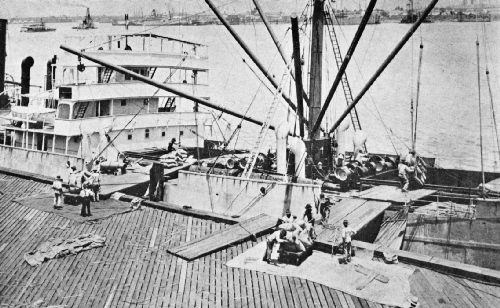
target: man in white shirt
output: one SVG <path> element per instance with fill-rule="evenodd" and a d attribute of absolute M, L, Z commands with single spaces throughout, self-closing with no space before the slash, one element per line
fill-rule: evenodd
<path fill-rule="evenodd" d="M 275 244 L 285 242 L 286 240 L 286 236 L 287 232 L 284 230 L 277 230 L 268 237 L 267 240 L 266 260 L 265 260 L 268 264 L 271 260 L 271 255 Z"/>
<path fill-rule="evenodd" d="M 293 217 L 292 219 L 291 213 L 289 209 L 287 209 L 284 216 L 281 219 L 283 224 L 284 223 L 292 223 L 293 221 Z"/>
<path fill-rule="evenodd" d="M 61 176 L 57 176 L 56 180 L 53 183 L 52 188 L 54 192 L 54 206 L 53 204 L 54 209 L 62 209 L 62 204 L 61 206 L 63 195 L 63 191 L 62 180 Z"/>
<path fill-rule="evenodd" d="M 81 216 L 85 217 L 88 216 L 92 216 L 90 209 L 90 203 L 94 196 L 93 192 L 90 190 L 88 184 L 84 184 L 84 188 L 81 190 L 80 195 L 80 201 L 82 206 L 81 209 Z"/>
<path fill-rule="evenodd" d="M 408 162 L 404 161 L 399 163 L 398 168 L 398 176 L 400 180 L 402 187 L 402 191 L 407 193 L 409 186 L 410 173 L 414 173 L 414 167 L 410 167 L 408 166 Z"/>
<path fill-rule="evenodd" d="M 351 256 L 352 252 L 351 248 L 352 236 L 356 233 L 353 229 L 348 226 L 348 220 L 344 220 L 343 222 L 342 235 L 343 242 L 344 252 L 346 255 L 346 262 L 350 262 L 351 260 Z"/>

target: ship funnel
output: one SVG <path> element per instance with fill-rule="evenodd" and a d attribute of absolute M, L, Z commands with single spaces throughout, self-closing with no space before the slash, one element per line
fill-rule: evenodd
<path fill-rule="evenodd" d="M 30 56 L 29 56 L 23 60 L 21 64 L 21 94 L 29 94 L 30 88 L 30 70 L 31 68 L 34 64 L 34 59 Z M 22 97 L 21 100 L 21 106 L 28 106 L 29 102 L 29 98 L 27 97 Z"/>
<path fill-rule="evenodd" d="M 6 53 L 6 40 L 7 20 L 5 19 L 0 19 L 0 109 L 5 108 L 7 104 L 7 96 L 3 94 L 4 90 L 5 67 Z"/>
<path fill-rule="evenodd" d="M 297 137 L 290 137 L 289 140 L 290 150 L 295 156 L 295 176 L 305 178 L 305 160 L 307 155 L 306 146 L 303 140 Z"/>
<path fill-rule="evenodd" d="M 281 123 L 275 131 L 276 137 L 276 154 L 277 172 L 281 174 L 287 174 L 287 159 L 286 155 L 287 145 L 288 133 L 289 131 L 287 123 Z"/>

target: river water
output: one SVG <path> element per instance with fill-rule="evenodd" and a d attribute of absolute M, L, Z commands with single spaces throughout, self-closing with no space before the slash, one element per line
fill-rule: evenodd
<path fill-rule="evenodd" d="M 500 171 L 500 157 L 495 136 L 489 92 L 486 81 L 485 67 L 490 69 L 491 88 L 496 116 L 500 116 L 500 22 L 484 23 L 440 23 L 424 24 L 393 61 L 364 97 L 358 107 L 361 124 L 368 136 L 367 146 L 369 151 L 375 153 L 404 153 L 411 142 L 410 99 L 416 95 L 417 74 L 420 40 L 424 45 L 422 63 L 421 84 L 416 145 L 420 155 L 437 158 L 437 164 L 442 167 L 475 170 L 480 168 L 480 141 L 476 48 L 476 36 L 480 41 L 481 93 L 481 106 L 483 123 L 484 162 L 486 171 Z M 274 95 L 263 86 L 259 88 L 259 80 L 242 58 L 249 60 L 223 27 L 212 25 L 192 27 L 184 26 L 161 27 L 154 29 L 154 33 L 173 36 L 209 45 L 211 101 L 242 112 L 251 104 L 248 115 L 263 120 Z M 23 58 L 31 56 L 36 60 L 31 72 L 33 84 L 43 84 L 46 61 L 54 54 L 60 53 L 59 46 L 67 36 L 123 33 L 124 29 L 105 24 L 98 24 L 98 30 L 80 31 L 71 29 L 74 24 L 48 24 L 58 30 L 54 32 L 38 33 L 20 33 L 20 25 L 9 25 L 7 45 L 7 73 L 11 74 L 16 80 L 20 80 L 20 64 Z M 403 35 L 409 29 L 409 25 L 388 23 L 367 26 L 347 73 L 354 96 L 359 92 Z M 276 49 L 262 24 L 234 26 L 236 30 L 264 64 L 280 81 L 286 68 L 277 54 Z M 327 33 L 325 33 L 325 43 L 323 71 L 323 100 L 337 72 Z M 238 147 L 253 148 L 259 128 L 252 124 L 244 124 L 238 140 Z M 340 86 L 324 125 L 330 126 L 347 104 Z M 335 28 L 342 52 L 346 51 L 358 26 Z M 291 53 L 291 35 L 288 24 L 273 25 L 277 35 L 282 42 L 287 55 Z M 287 109 L 281 105 L 273 118 L 273 124 L 278 124 L 286 119 Z M 294 90 L 289 81 L 284 79 L 285 92 L 294 99 Z M 306 54 L 309 46 L 307 29 L 302 35 L 302 46 Z M 272 131 L 266 138 L 266 146 L 272 146 Z M 143 27 L 133 27 L 129 31 L 145 31 Z M 225 118 L 234 125 L 238 121 L 229 116 Z M 306 86 L 308 76 L 303 74 Z"/>

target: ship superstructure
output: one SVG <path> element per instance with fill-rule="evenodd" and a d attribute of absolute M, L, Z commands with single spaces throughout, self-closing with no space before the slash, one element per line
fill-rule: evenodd
<path fill-rule="evenodd" d="M 197 112 L 197 105 L 168 92 L 137 81 L 132 77 L 77 58 L 68 54 L 64 54 L 48 66 L 49 90 L 43 94 L 25 95 L 5 118 L 9 123 L 1 126 L 0 151 L 3 161 L 9 163 L 7 167 L 52 176 L 59 175 L 67 160 L 76 166 L 100 157 L 110 161 L 117 161 L 122 152 L 155 147 L 165 147 L 173 137 L 185 148 L 203 147 L 205 138 L 211 135 L 211 113 Z M 103 45 L 88 48 L 87 52 L 109 60 L 136 73 L 162 82 L 174 88 L 208 99 L 208 72 L 206 46 L 195 43 L 149 33 L 145 34 L 109 36 Z"/>

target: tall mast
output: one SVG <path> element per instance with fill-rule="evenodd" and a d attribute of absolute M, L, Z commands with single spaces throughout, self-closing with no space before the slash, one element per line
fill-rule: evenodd
<path fill-rule="evenodd" d="M 303 93 L 302 76 L 301 60 L 300 51 L 300 43 L 298 22 L 298 18 L 294 13 L 291 17 L 291 22 L 293 49 L 293 56 L 295 71 L 295 79 L 297 102 L 297 110 L 299 122 L 299 129 L 300 137 L 303 138 L 304 136 L 303 110 L 303 106 L 302 91 Z"/>
<path fill-rule="evenodd" d="M 484 197 L 485 187 L 484 163 L 483 160 L 483 146 L 482 125 L 482 121 L 481 100 L 481 94 L 480 73 L 480 65 L 479 44 L 479 40 L 477 37 L 476 43 L 477 65 L 477 73 L 478 93 L 479 117 L 480 139 L 480 155 L 481 165 L 482 187 L 482 191 Z"/>
<path fill-rule="evenodd" d="M 309 123 L 315 124 L 321 110 L 321 98 L 322 66 L 323 33 L 324 19 L 324 0 L 314 0 L 314 5 L 312 19 L 311 48 L 310 55 L 310 71 L 309 104 Z M 308 137 L 312 140 L 319 138 L 319 131 L 318 130 Z"/>

